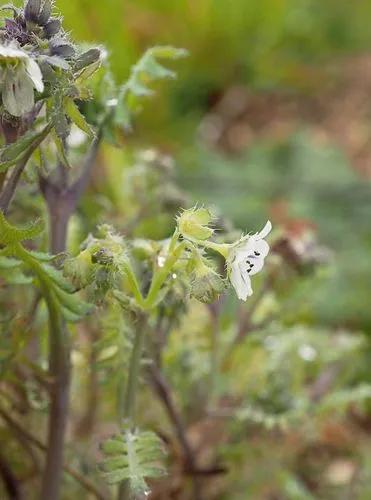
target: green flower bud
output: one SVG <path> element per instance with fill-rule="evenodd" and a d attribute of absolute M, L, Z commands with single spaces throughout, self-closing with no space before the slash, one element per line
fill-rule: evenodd
<path fill-rule="evenodd" d="M 109 265 L 113 264 L 114 261 L 114 257 L 111 251 L 105 248 L 100 248 L 99 250 L 95 252 L 92 256 L 92 261 L 93 263 L 97 263 L 103 265 Z"/>
<path fill-rule="evenodd" d="M 196 264 L 195 273 L 195 277 L 191 286 L 191 296 L 204 303 L 211 303 L 218 299 L 219 295 L 225 290 L 225 283 L 221 276 L 212 269 L 206 265 L 201 260 Z"/>
<path fill-rule="evenodd" d="M 212 215 L 208 209 L 204 208 L 194 208 L 182 211 L 182 213 L 177 219 L 179 232 L 186 238 L 193 240 L 205 240 L 209 238 L 213 235 L 214 230 L 208 227 L 208 226 L 212 220 Z"/>
<path fill-rule="evenodd" d="M 94 267 L 91 255 L 89 250 L 85 250 L 76 257 L 66 260 L 64 264 L 64 269 L 63 271 L 64 275 L 70 279 L 76 288 L 84 288 L 93 281 L 94 275 Z"/>

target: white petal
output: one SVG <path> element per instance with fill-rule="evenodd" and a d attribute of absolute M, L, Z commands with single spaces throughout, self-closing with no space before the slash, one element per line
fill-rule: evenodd
<path fill-rule="evenodd" d="M 25 75 L 23 71 L 14 71 L 8 70 L 5 78 L 2 92 L 2 96 L 4 107 L 12 116 L 21 116 L 30 111 L 31 111 L 34 105 L 34 95 L 33 84 L 29 77 Z"/>
<path fill-rule="evenodd" d="M 8 59 L 6 58 L 12 59 L 16 59 L 23 60 L 28 58 L 28 55 L 23 51 L 15 47 L 15 46 L 10 45 L 8 46 L 0 46 L 0 59 Z"/>
<path fill-rule="evenodd" d="M 253 266 L 248 274 L 250 275 L 248 276 L 252 276 L 260 272 L 264 265 L 264 258 L 254 258 L 256 259 L 251 259 L 250 261 L 253 265 Z"/>
<path fill-rule="evenodd" d="M 263 258 L 263 259 L 268 255 L 269 251 L 270 248 L 268 243 L 264 240 L 259 240 L 255 242 L 254 248 L 254 252 L 251 253 L 255 254 L 253 255 L 259 258 Z M 257 252 L 260 255 L 256 255 Z"/>
<path fill-rule="evenodd" d="M 256 239 L 262 239 L 266 237 L 271 231 L 272 229 L 272 225 L 270 221 L 268 220 L 266 224 L 262 230 L 256 235 Z"/>
<path fill-rule="evenodd" d="M 231 283 L 235 290 L 239 299 L 245 301 L 247 300 L 247 297 L 252 295 L 251 281 L 247 273 L 242 273 L 239 265 L 235 264 L 231 266 L 230 279 Z"/>
<path fill-rule="evenodd" d="M 34 84 L 35 87 L 38 92 L 43 92 L 44 88 L 43 80 L 41 71 L 38 65 L 33 59 L 29 58 L 26 63 L 26 71 L 29 76 Z"/>

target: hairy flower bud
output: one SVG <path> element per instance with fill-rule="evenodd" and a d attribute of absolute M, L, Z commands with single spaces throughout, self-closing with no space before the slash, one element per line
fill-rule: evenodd
<path fill-rule="evenodd" d="M 51 16 L 52 6 L 52 4 L 51 0 L 45 0 L 42 8 L 40 13 L 38 17 L 38 24 L 42 26 L 46 25 L 46 24 L 49 20 Z"/>
<path fill-rule="evenodd" d="M 65 40 L 63 39 L 55 39 L 57 40 L 52 40 L 50 43 L 50 47 L 51 55 L 54 55 L 59 56 L 65 58 L 70 58 L 74 56 L 75 55 L 75 51 L 74 47 Z"/>
<path fill-rule="evenodd" d="M 92 261 L 99 264 L 104 265 L 109 265 L 113 264 L 114 260 L 114 256 L 110 250 L 105 248 L 100 248 L 99 250 L 95 252 L 92 256 Z"/>
<path fill-rule="evenodd" d="M 94 48 L 89 50 L 78 56 L 75 62 L 74 70 L 79 71 L 92 64 L 98 61 L 101 57 L 101 51 L 98 49 Z"/>
<path fill-rule="evenodd" d="M 28 0 L 24 10 L 24 14 L 26 21 L 36 22 L 38 21 L 38 17 L 40 13 L 41 5 L 41 0 Z"/>
<path fill-rule="evenodd" d="M 191 286 L 191 296 L 204 303 L 211 303 L 218 299 L 219 295 L 225 290 L 225 283 L 221 276 L 201 260 L 196 263 L 195 272 L 194 270 L 195 276 Z"/>
<path fill-rule="evenodd" d="M 84 288 L 93 281 L 94 275 L 94 268 L 91 255 L 89 250 L 83 250 L 77 257 L 73 258 L 67 259 L 64 264 L 64 269 L 63 271 L 64 275 L 70 279 L 76 288 Z"/>
<path fill-rule="evenodd" d="M 52 19 L 48 22 L 43 27 L 46 38 L 50 39 L 51 38 L 57 34 L 58 34 L 61 29 L 61 22 L 60 20 L 55 18 L 56 19 Z"/>
<path fill-rule="evenodd" d="M 214 230 L 208 227 L 212 219 L 212 215 L 208 209 L 204 208 L 195 208 L 184 210 L 182 213 L 177 219 L 179 232 L 186 238 L 193 240 L 205 240 L 209 238 L 213 235 Z"/>

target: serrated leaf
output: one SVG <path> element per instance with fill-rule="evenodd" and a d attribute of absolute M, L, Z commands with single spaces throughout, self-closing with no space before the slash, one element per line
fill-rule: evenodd
<path fill-rule="evenodd" d="M 30 223 L 23 228 L 18 228 L 10 224 L 6 219 L 3 213 L 0 210 L 0 242 L 5 246 L 9 245 L 13 245 L 22 241 L 35 238 L 41 234 L 44 229 L 44 225 L 43 221 L 39 220 Z"/>
<path fill-rule="evenodd" d="M 23 263 L 21 261 L 8 257 L 0 256 L 0 269 L 10 269 L 18 267 Z"/>
<path fill-rule="evenodd" d="M 16 268 L 14 269 L 7 270 L 5 275 L 4 276 L 5 281 L 10 285 L 27 285 L 33 283 L 33 278 L 30 276 L 26 276 L 23 272 Z"/>
<path fill-rule="evenodd" d="M 74 69 L 75 72 L 78 72 L 91 65 L 96 63 L 100 63 L 101 50 L 100 52 L 100 50 L 96 48 L 92 48 L 77 57 L 75 62 Z"/>
<path fill-rule="evenodd" d="M 78 86 L 82 84 L 88 79 L 94 75 L 99 69 L 101 65 L 101 61 L 97 60 L 96 62 L 84 68 L 79 72 L 75 81 L 75 84 Z"/>
<path fill-rule="evenodd" d="M 34 251 L 29 250 L 28 253 L 33 257 L 38 260 L 42 262 L 49 262 L 54 261 L 57 257 L 61 255 L 61 254 L 56 255 L 52 255 L 44 252 L 40 252 Z"/>
<path fill-rule="evenodd" d="M 106 454 L 111 455 L 111 454 L 115 455 L 119 453 L 126 453 L 126 448 L 127 450 L 126 444 L 122 441 L 121 436 L 118 438 L 116 437 L 110 438 L 105 441 L 100 445 L 100 449 Z"/>
<path fill-rule="evenodd" d="M 50 130 L 50 124 L 43 129 L 44 130 L 38 131 L 31 131 L 26 133 L 19 139 L 14 143 L 8 145 L 3 148 L 0 153 L 0 172 L 8 168 L 24 158 L 29 155 L 29 152 L 38 147 L 48 134 Z"/>
<path fill-rule="evenodd" d="M 56 285 L 63 290 L 68 293 L 73 293 L 74 289 L 72 285 L 66 280 L 61 272 L 54 267 L 48 264 L 44 263 L 43 263 L 42 267 L 44 271 L 47 275 L 54 283 Z"/>
<path fill-rule="evenodd" d="M 87 122 L 85 118 L 74 101 L 70 98 L 65 98 L 64 105 L 65 110 L 67 114 L 70 118 L 77 126 L 90 137 L 93 138 L 95 137 L 95 133 L 92 128 Z"/>
<path fill-rule="evenodd" d="M 146 482 L 146 478 L 154 478 L 160 476 L 165 472 L 160 463 L 163 453 L 161 440 L 153 433 L 148 431 L 144 432 L 137 430 L 133 431 L 126 429 L 119 435 L 109 439 L 100 446 L 107 458 L 101 462 L 100 469 L 106 481 L 110 484 L 120 483 L 121 481 L 128 480 L 131 492 L 136 495 L 141 495 L 150 493 Z"/>
<path fill-rule="evenodd" d="M 91 312 L 94 306 L 83 301 L 75 294 L 71 294 L 66 292 L 57 286 L 54 290 L 54 292 L 58 300 L 62 307 L 77 317 L 81 318 L 85 316 Z"/>
<path fill-rule="evenodd" d="M 66 168 L 71 168 L 71 166 L 67 157 L 63 142 L 58 135 L 54 132 L 53 133 L 53 137 L 55 145 L 57 149 L 58 158 Z"/>

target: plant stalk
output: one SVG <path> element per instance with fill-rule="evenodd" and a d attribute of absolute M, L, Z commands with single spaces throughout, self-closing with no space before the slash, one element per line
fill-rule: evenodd
<path fill-rule="evenodd" d="M 121 425 L 122 420 L 127 420 L 132 427 L 135 427 L 136 403 L 136 398 L 139 386 L 140 368 L 146 332 L 146 323 L 148 319 L 146 315 L 142 314 L 139 318 L 131 357 L 130 362 L 128 377 L 122 404 L 119 412 Z M 125 481 L 120 484 L 118 492 L 118 500 L 130 500 L 130 489 L 129 481 Z"/>
<path fill-rule="evenodd" d="M 50 344 L 49 353 L 49 369 L 54 381 L 51 391 L 51 396 L 48 437 L 48 447 L 40 500 L 58 500 L 60 496 L 63 462 L 64 444 L 69 408 L 70 368 L 70 341 L 68 329 L 59 312 L 48 305 L 49 313 L 49 339 Z M 81 196 L 86 187 L 97 156 L 100 143 L 101 133 L 94 143 L 86 159 L 80 179 L 69 188 L 63 174 L 57 184 L 53 184 L 50 180 L 40 177 L 40 188 L 45 198 L 49 214 L 50 240 L 50 250 L 51 254 L 57 254 L 65 251 L 67 242 L 68 224 Z"/>
<path fill-rule="evenodd" d="M 49 318 L 49 370 L 53 380 L 50 391 L 50 404 L 48 438 L 48 444 L 40 499 L 45 500 L 58 499 L 60 496 L 60 489 L 62 477 L 63 461 L 63 452 L 69 405 L 70 367 L 70 355 L 69 334 L 61 316 L 54 298 L 46 287 L 44 287 L 43 293 L 47 303 Z"/>

